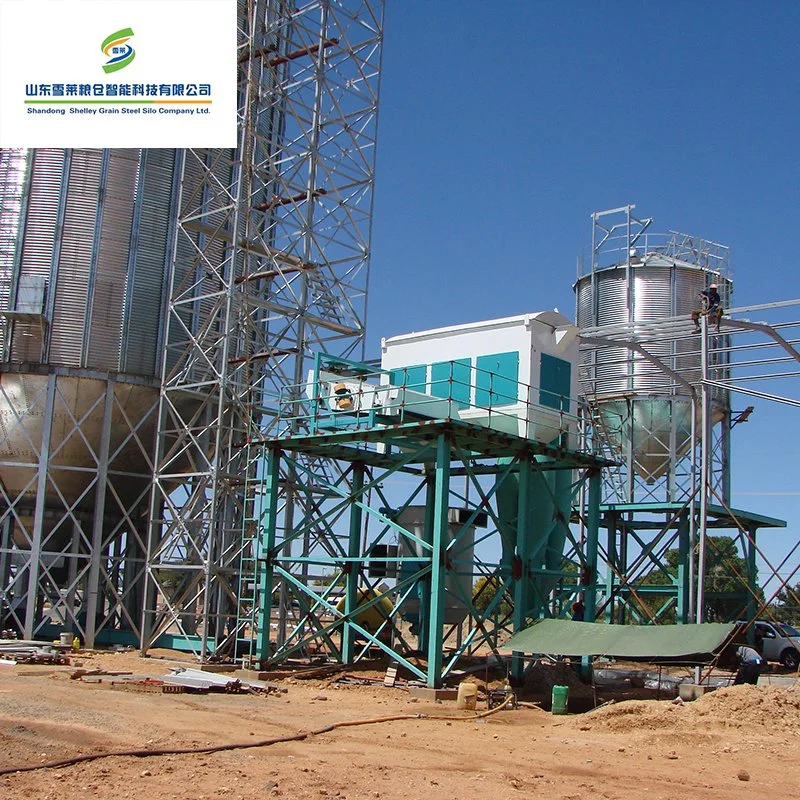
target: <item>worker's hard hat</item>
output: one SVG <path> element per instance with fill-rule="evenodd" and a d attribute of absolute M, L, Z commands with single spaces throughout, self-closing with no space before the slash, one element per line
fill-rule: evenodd
<path fill-rule="evenodd" d="M 715 283 L 711 283 L 709 287 L 709 288 L 713 288 L 715 289 L 717 288 L 717 284 Z"/>

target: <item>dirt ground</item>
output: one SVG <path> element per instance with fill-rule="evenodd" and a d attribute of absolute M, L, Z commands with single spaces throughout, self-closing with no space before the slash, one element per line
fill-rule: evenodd
<path fill-rule="evenodd" d="M 448 715 L 452 720 L 414 719 L 342 728 L 301 741 L 218 753 L 106 758 L 60 769 L 46 769 L 0 776 L 0 796 L 5 800 L 109 798 L 128 800 L 308 798 L 315 800 L 441 798 L 518 798 L 542 796 L 564 800 L 592 797 L 620 799 L 750 798 L 754 795 L 792 797 L 800 788 L 800 689 L 771 686 L 724 688 L 684 706 L 664 701 L 624 701 L 583 714 L 555 716 L 538 708 L 506 709 L 484 720 L 465 720 L 454 702 L 434 703 L 412 699 L 405 689 L 341 684 L 332 679 L 308 681 L 287 678 L 279 682 L 286 692 L 266 696 L 247 694 L 156 694 L 113 689 L 106 679 L 94 684 L 69 679 L 74 667 L 4 665 L 0 667 L 0 769 L 42 763 L 79 754 L 137 748 L 200 747 L 212 744 L 249 742 L 311 730 L 333 722 L 403 714 Z M 165 673 L 170 661 L 122 652 L 79 656 L 85 670 L 99 668 L 156 676 Z"/>

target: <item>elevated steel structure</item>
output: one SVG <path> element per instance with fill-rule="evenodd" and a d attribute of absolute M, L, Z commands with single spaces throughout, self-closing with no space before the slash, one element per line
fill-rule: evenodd
<path fill-rule="evenodd" d="M 324 367 L 361 383 L 356 398 L 341 382 L 329 394 L 316 390 L 315 402 L 301 427 L 309 432 L 272 436 L 249 445 L 250 456 L 267 464 L 254 480 L 244 527 L 249 546 L 249 570 L 255 588 L 251 612 L 241 623 L 243 660 L 263 668 L 293 657 L 325 656 L 348 664 L 372 652 L 387 655 L 433 688 L 441 685 L 462 655 L 484 648 L 497 649 L 498 638 L 549 612 L 559 581 L 572 581 L 563 598 L 555 595 L 558 607 L 576 591 L 586 592 L 587 613 L 594 615 L 595 571 L 591 556 L 582 575 L 563 573 L 561 548 L 550 554 L 548 542 L 573 540 L 568 509 L 585 485 L 589 499 L 586 536 L 596 544 L 599 518 L 600 470 L 608 462 L 566 446 L 575 420 L 561 413 L 562 433 L 549 445 L 512 433 L 506 399 L 488 399 L 482 425 L 459 418 L 459 364 L 454 361 L 437 398 L 396 388 L 395 400 L 386 400 L 390 373 L 340 359 L 320 357 Z M 298 492 L 310 498 L 303 515 L 290 518 L 281 506 L 283 474 L 295 473 Z M 284 639 L 273 636 L 281 612 L 277 581 L 288 587 L 297 620 Z M 333 478 L 320 465 L 332 462 L 338 465 Z M 302 577 L 310 568 L 321 580 L 310 581 Z M 292 548 L 311 535 L 312 547 Z M 522 674 L 522 662 L 517 658 L 514 672 Z"/>
<path fill-rule="evenodd" d="M 158 642 L 189 649 L 202 659 L 233 654 L 241 597 L 242 523 L 250 478 L 258 471 L 258 457 L 242 445 L 283 428 L 279 415 L 281 402 L 298 411 L 303 398 L 283 394 L 284 387 L 301 383 L 311 350 L 360 355 L 363 344 L 367 293 L 383 15 L 382 0 L 323 0 L 319 2 L 240 1 L 239 5 L 238 74 L 239 79 L 238 146 L 236 151 L 187 150 L 180 153 L 178 219 L 169 284 L 168 334 L 165 340 L 154 487 L 150 513 L 143 650 Z M 281 478 L 281 504 L 289 516 L 309 501 L 296 493 L 293 467 Z"/>

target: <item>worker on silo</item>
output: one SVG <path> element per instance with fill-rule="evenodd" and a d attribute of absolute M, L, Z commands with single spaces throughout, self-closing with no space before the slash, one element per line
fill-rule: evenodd
<path fill-rule="evenodd" d="M 720 321 L 722 314 L 721 297 L 716 283 L 711 283 L 708 288 L 697 294 L 701 301 L 701 308 L 692 311 L 692 318 L 695 328 L 694 333 L 700 333 L 699 316 L 704 315 L 708 317 L 709 322 L 716 325 L 716 331 L 719 332 L 720 328 Z"/>

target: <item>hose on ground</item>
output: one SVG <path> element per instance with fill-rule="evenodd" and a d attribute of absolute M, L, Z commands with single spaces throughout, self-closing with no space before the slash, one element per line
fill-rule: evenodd
<path fill-rule="evenodd" d="M 46 769 L 57 769 L 111 757 L 132 757 L 141 758 L 157 756 L 193 754 L 206 754 L 232 750 L 265 747 L 277 744 L 304 740 L 312 736 L 317 736 L 341 728 L 408 720 L 474 721 L 486 718 L 504 709 L 514 697 L 510 693 L 500 705 L 490 710 L 465 717 L 457 717 L 444 715 L 406 714 L 336 722 L 314 730 L 285 736 L 246 742 L 190 748 L 133 749 L 87 754 L 45 763 L 18 767 L 0 769 L 0 776 Z"/>

